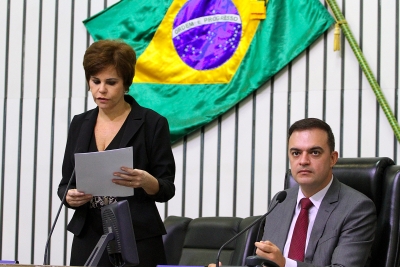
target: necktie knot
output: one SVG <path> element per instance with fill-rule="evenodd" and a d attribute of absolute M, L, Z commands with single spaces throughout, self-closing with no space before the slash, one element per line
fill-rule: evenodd
<path fill-rule="evenodd" d="M 304 209 L 308 211 L 313 205 L 313 204 L 309 198 L 302 198 L 300 201 L 301 209 Z"/>

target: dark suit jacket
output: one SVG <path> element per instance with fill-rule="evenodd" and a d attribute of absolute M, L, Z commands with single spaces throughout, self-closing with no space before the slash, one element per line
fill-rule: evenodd
<path fill-rule="evenodd" d="M 133 164 L 134 168 L 145 170 L 158 179 L 160 189 L 156 195 L 149 195 L 141 188 L 134 189 L 134 196 L 119 198 L 117 200 L 127 199 L 129 203 L 136 240 L 165 234 L 165 228 L 157 209 L 155 202 L 166 202 L 174 196 L 175 192 L 174 180 L 175 174 L 175 163 L 171 148 L 168 122 L 164 117 L 153 111 L 142 107 L 130 96 L 125 96 L 125 101 L 131 104 L 131 111 L 127 118 L 125 130 L 119 147 L 133 147 Z M 98 113 L 98 107 L 89 111 L 75 116 L 70 125 L 63 163 L 62 172 L 63 177 L 59 185 L 58 192 L 60 199 L 62 199 L 75 165 L 74 154 L 77 153 L 88 152 L 90 140 L 92 136 Z M 75 235 L 80 234 L 85 222 L 87 212 L 89 208 L 89 203 L 88 203 L 76 209 L 67 229 Z M 76 181 L 74 175 L 70 188 L 76 188 Z M 65 202 L 66 207 L 72 208 Z"/>
<path fill-rule="evenodd" d="M 376 211 L 373 202 L 367 197 L 361 193 L 341 183 L 335 177 L 323 200 L 317 214 L 306 251 L 304 263 L 300 262 L 296 265 L 300 267 L 321 266 L 333 266 L 362 267 L 366 264 L 374 238 L 376 225 Z M 287 190 L 287 197 L 283 202 L 277 205 L 266 220 L 264 232 L 263 240 L 269 240 L 275 244 L 283 251 L 294 213 L 299 186 Z"/>

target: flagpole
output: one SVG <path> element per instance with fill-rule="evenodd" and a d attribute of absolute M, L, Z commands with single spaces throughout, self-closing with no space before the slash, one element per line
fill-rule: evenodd
<path fill-rule="evenodd" d="M 398 141 L 400 142 L 400 128 L 398 123 L 387 102 L 381 90 L 380 86 L 376 80 L 369 66 L 348 25 L 335 0 L 326 0 L 334 15 L 336 20 L 337 24 L 339 24 L 353 51 L 365 75 L 375 94 L 377 99 L 391 126 Z"/>

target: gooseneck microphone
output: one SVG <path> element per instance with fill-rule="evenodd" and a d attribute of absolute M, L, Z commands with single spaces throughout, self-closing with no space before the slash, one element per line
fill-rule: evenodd
<path fill-rule="evenodd" d="M 75 173 L 75 168 L 72 173 L 68 183 L 65 191 L 59 208 L 57 214 L 50 231 L 48 236 L 45 248 L 44 256 L 44 260 L 43 265 L 49 265 L 49 254 L 48 256 L 50 240 L 55 227 L 57 221 L 60 213 L 63 206 L 63 204 L 66 198 L 67 193 L 69 189 L 72 179 L 72 178 Z"/>
<path fill-rule="evenodd" d="M 216 260 L 216 267 L 220 266 L 219 265 L 219 260 L 222 249 L 228 244 L 239 237 L 241 235 L 250 228 L 262 220 L 276 207 L 278 203 L 280 203 L 284 201 L 287 195 L 287 193 L 286 191 L 282 191 L 277 194 L 276 201 L 273 205 L 269 210 L 269 211 L 256 220 L 241 231 L 234 236 L 221 246 L 221 247 L 218 252 Z"/>

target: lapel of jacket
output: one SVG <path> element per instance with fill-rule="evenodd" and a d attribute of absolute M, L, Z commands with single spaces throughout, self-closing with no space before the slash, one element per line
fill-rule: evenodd
<path fill-rule="evenodd" d="M 266 220 L 271 220 L 274 222 L 270 225 L 277 226 L 273 229 L 268 229 L 268 235 L 271 236 L 271 241 L 283 252 L 286 241 L 291 223 L 295 208 L 297 199 L 298 190 L 298 186 L 293 187 L 287 190 L 287 196 L 283 203 L 280 203 L 281 207 L 277 206 L 279 214 L 272 214 L 271 218 L 266 217 Z"/>
<path fill-rule="evenodd" d="M 334 177 L 331 185 L 322 201 L 315 220 L 309 241 L 306 252 L 305 258 L 305 262 L 312 262 L 315 251 L 319 241 L 325 231 L 325 227 L 328 219 L 330 218 L 331 214 L 336 207 L 339 200 L 340 182 Z"/>
<path fill-rule="evenodd" d="M 96 108 L 88 112 L 83 121 L 80 130 L 76 143 L 75 153 L 81 153 L 88 152 L 91 138 L 92 138 L 94 127 L 96 123 L 98 112 L 98 107 L 96 107 Z"/>
<path fill-rule="evenodd" d="M 144 122 L 143 118 L 143 114 L 144 110 L 131 96 L 127 95 L 126 97 L 125 95 L 125 99 L 131 106 L 131 111 L 127 118 L 125 131 L 124 132 L 121 140 L 120 147 L 126 147 L 132 138 L 137 132 L 140 128 Z"/>

